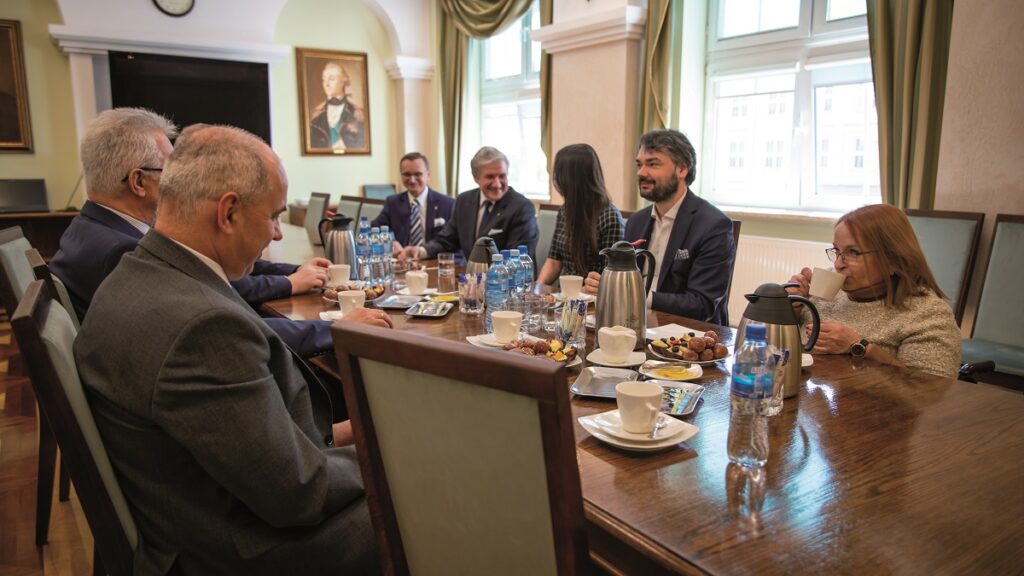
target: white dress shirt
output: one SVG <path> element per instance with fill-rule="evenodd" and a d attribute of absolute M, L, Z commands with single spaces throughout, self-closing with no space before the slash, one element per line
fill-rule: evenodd
<path fill-rule="evenodd" d="M 97 205 L 109 211 L 118 216 L 145 235 L 149 231 L 150 227 L 147 223 L 141 221 L 127 214 L 105 205 L 94 202 Z"/>
<path fill-rule="evenodd" d="M 656 205 L 652 207 L 651 216 L 653 223 L 650 242 L 648 249 L 654 256 L 656 264 L 653 272 L 654 276 L 651 291 L 647 297 L 647 306 L 650 307 L 654 293 L 657 289 L 663 263 L 666 258 L 665 251 L 670 238 L 676 217 L 687 192 L 685 192 L 678 201 L 663 216 L 659 215 Z"/>

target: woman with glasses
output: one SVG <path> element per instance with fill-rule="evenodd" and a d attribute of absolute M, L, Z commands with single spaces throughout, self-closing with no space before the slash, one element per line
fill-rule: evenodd
<path fill-rule="evenodd" d="M 821 354 L 849 354 L 892 365 L 916 369 L 943 376 L 956 377 L 960 364 L 960 331 L 955 322 L 953 314 L 927 263 L 908 219 L 902 211 L 892 206 L 880 204 L 862 207 L 840 217 L 834 229 L 833 247 L 826 251 L 837 272 L 846 277 L 840 291 L 832 301 L 811 297 L 821 316 L 821 330 L 813 352 Z M 810 268 L 806 268 L 790 279 L 800 287 L 789 288 L 790 293 L 807 296 L 812 274 Z M 804 320 L 809 321 L 809 314 L 804 311 Z"/>
<path fill-rule="evenodd" d="M 621 213 L 611 202 L 608 196 L 599 159 L 594 149 L 586 144 L 573 144 L 560 149 L 555 156 L 553 171 L 554 188 L 565 200 L 558 213 L 549 256 L 543 264 L 537 279 L 541 284 L 552 284 L 561 274 L 586 276 L 590 272 L 600 272 L 604 260 L 598 253 L 623 238 L 625 226 Z"/>

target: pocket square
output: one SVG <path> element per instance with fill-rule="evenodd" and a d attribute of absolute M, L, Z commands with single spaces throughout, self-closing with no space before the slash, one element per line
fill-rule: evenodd
<path fill-rule="evenodd" d="M 444 218 L 440 217 L 434 219 L 433 224 L 435 228 L 444 226 L 446 222 Z"/>
<path fill-rule="evenodd" d="M 679 260 L 688 260 L 690 257 L 688 249 L 678 249 L 675 255 L 674 260 L 678 261 Z"/>
<path fill-rule="evenodd" d="M 503 229 L 491 229 L 488 233 L 487 235 L 490 236 L 503 233 Z"/>

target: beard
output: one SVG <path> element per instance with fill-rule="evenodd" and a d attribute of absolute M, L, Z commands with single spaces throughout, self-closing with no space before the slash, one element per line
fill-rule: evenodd
<path fill-rule="evenodd" d="M 639 188 L 639 193 L 642 198 L 651 202 L 658 203 L 671 197 L 678 190 L 679 184 L 679 178 L 673 173 L 670 179 L 666 183 L 662 184 L 653 179 L 639 179 L 638 184 L 647 183 L 652 183 L 653 187 L 649 191 L 645 191 L 643 188 Z"/>

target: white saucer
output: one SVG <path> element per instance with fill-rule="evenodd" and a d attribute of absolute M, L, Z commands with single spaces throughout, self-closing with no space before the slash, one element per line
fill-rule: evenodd
<path fill-rule="evenodd" d="M 344 285 L 347 289 L 356 290 L 361 289 L 366 285 L 365 281 L 359 280 L 350 280 L 339 284 L 334 284 L 326 283 L 324 286 L 325 289 L 329 289 L 336 290 L 339 286 Z"/>
<path fill-rule="evenodd" d="M 806 368 L 812 366 L 814 362 L 814 357 L 809 353 L 802 353 L 801 364 L 802 368 Z"/>
<path fill-rule="evenodd" d="M 695 336 L 704 336 L 705 332 L 672 323 L 667 325 L 652 327 L 646 329 L 646 339 L 650 340 L 674 337 L 681 338 L 686 334 L 693 332 Z"/>
<path fill-rule="evenodd" d="M 656 443 L 660 440 L 671 440 L 697 427 L 668 416 L 661 415 L 659 416 L 665 424 L 658 432 L 657 437 L 653 440 L 648 433 L 634 433 L 626 431 L 623 427 L 618 409 L 594 415 L 591 420 L 605 433 L 621 440 L 644 444 Z"/>
<path fill-rule="evenodd" d="M 593 350 L 587 357 L 587 360 L 595 364 L 614 367 L 626 367 L 637 366 L 644 363 L 647 358 L 646 353 L 642 351 L 634 351 L 629 354 L 624 362 L 618 363 L 611 362 L 605 359 L 604 354 L 600 348 Z"/>
<path fill-rule="evenodd" d="M 587 330 L 594 331 L 596 327 L 596 314 L 588 314 L 585 318 L 585 327 Z"/>
<path fill-rule="evenodd" d="M 578 296 L 574 299 L 581 299 L 587 301 L 588 303 L 595 300 L 595 296 L 591 294 L 580 292 Z M 565 300 L 565 296 L 560 292 L 553 294 L 557 302 L 562 302 Z"/>
<path fill-rule="evenodd" d="M 408 288 L 403 288 L 398 291 L 398 294 L 403 295 L 410 295 L 421 296 L 432 295 L 437 293 L 437 288 L 428 288 L 421 294 L 412 294 Z"/>
<path fill-rule="evenodd" d="M 338 320 L 342 319 L 344 315 L 340 310 L 334 310 L 330 311 L 324 311 L 319 314 L 321 320 L 327 321 L 331 321 Z"/>
<path fill-rule="evenodd" d="M 661 367 L 659 362 L 654 360 L 644 362 L 639 369 L 639 373 L 650 378 L 656 378 L 664 380 L 669 380 L 678 382 L 694 380 L 703 376 L 703 368 L 698 364 L 691 364 L 686 368 L 686 373 L 678 377 L 672 378 L 652 372 Z"/>
<path fill-rule="evenodd" d="M 680 422 L 691 428 L 691 432 L 684 433 L 675 437 L 665 437 L 646 442 L 635 442 L 617 438 L 603 431 L 601 427 L 591 420 L 597 415 L 579 417 L 578 420 L 582 427 L 600 441 L 628 451 L 644 452 L 659 451 L 676 445 L 695 435 L 699 428 L 691 424 Z"/>

